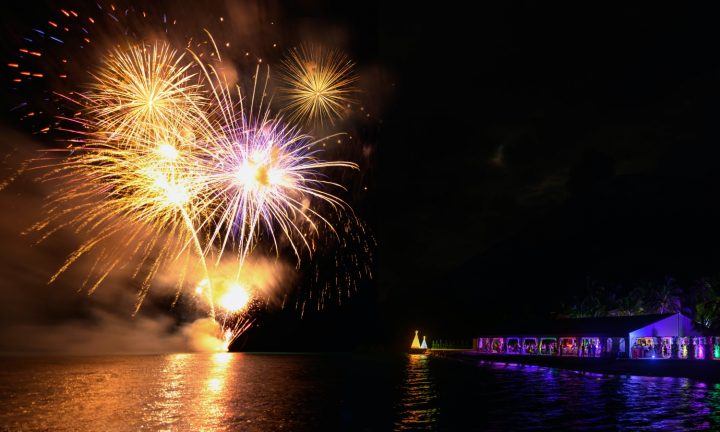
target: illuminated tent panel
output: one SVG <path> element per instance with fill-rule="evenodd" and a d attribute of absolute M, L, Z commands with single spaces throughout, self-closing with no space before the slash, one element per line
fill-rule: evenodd
<path fill-rule="evenodd" d="M 707 347 L 708 340 L 693 324 L 691 319 L 679 313 L 673 314 L 657 314 L 633 316 L 560 319 L 540 321 L 533 324 L 518 322 L 512 322 L 481 334 L 474 340 L 475 350 L 480 352 L 508 354 L 557 355 L 589 357 L 611 356 L 637 358 L 690 358 L 688 351 L 695 349 L 694 358 L 705 358 L 705 351 L 712 348 Z M 523 349 L 509 349 L 514 345 L 509 342 L 523 340 Z M 508 342 L 507 347 L 502 343 L 507 337 Z M 720 342 L 717 351 L 720 353 Z"/>
<path fill-rule="evenodd" d="M 627 337 L 638 331 L 652 331 L 653 326 L 657 331 L 665 330 L 660 325 L 665 326 L 678 320 L 682 321 L 682 328 L 686 333 L 682 336 L 694 336 L 697 332 L 693 330 L 691 320 L 681 314 L 649 314 L 647 315 L 608 317 L 578 318 L 569 318 L 539 321 L 532 323 L 510 322 L 498 325 L 496 329 L 490 329 L 477 336 L 484 337 L 493 337 L 505 335 L 511 335 L 515 337 L 538 337 L 542 336 L 565 337 Z M 678 332 L 677 324 L 675 328 L 667 327 L 670 332 Z"/>
<path fill-rule="evenodd" d="M 701 333 L 696 330 L 691 319 L 679 313 L 674 314 L 655 322 L 648 324 L 629 333 L 630 340 L 632 341 L 639 337 L 690 337 L 701 336 Z"/>

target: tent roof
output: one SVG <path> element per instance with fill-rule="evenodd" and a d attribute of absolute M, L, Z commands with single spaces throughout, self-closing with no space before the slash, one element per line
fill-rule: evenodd
<path fill-rule="evenodd" d="M 535 323 L 512 323 L 504 326 L 500 326 L 492 331 L 481 333 L 479 337 L 508 336 L 599 336 L 623 337 L 634 331 L 669 317 L 676 314 L 651 314 L 632 316 L 587 318 L 565 319 L 548 320 Z"/>

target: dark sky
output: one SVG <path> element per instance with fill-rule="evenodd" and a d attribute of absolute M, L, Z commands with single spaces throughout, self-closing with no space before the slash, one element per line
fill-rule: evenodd
<path fill-rule="evenodd" d="M 383 2 L 305 1 L 258 8 L 276 18 L 281 29 L 272 31 L 283 40 L 296 40 L 303 36 L 336 38 L 356 61 L 365 81 L 362 98 L 373 118 L 356 125 L 358 138 L 373 152 L 363 169 L 361 184 L 369 189 L 354 196 L 355 207 L 373 230 L 378 243 L 374 264 L 375 278 L 347 303 L 298 319 L 297 313 L 270 313 L 242 342 L 244 347 L 262 349 L 328 349 L 366 347 L 400 340 L 417 327 L 441 339 L 467 337 L 487 322 L 506 316 L 545 316 L 569 300 L 592 279 L 628 285 L 669 275 L 685 280 L 719 274 L 720 177 L 717 173 L 720 137 L 717 125 L 720 76 L 718 11 L 695 6 L 585 4 L 568 6 L 544 2 L 475 4 L 471 10 L 461 4 L 388 5 Z M 29 23 L 42 12 L 26 12 L 16 15 Z M 223 3 L 211 3 L 208 10 L 223 10 Z M 14 125 L 13 114 L 7 114 L 5 124 Z"/>
<path fill-rule="evenodd" d="M 392 110 L 387 114 L 379 148 L 376 211 L 380 236 L 380 290 L 387 300 L 390 319 L 438 331 L 446 337 L 472 334 L 472 328 L 508 315 L 523 319 L 556 311 L 592 279 L 628 285 L 669 275 L 688 280 L 718 273 L 718 135 L 717 131 L 719 60 L 713 53 L 720 35 L 713 19 L 718 11 L 645 5 L 628 8 L 603 4 L 570 7 L 539 2 L 486 7 L 472 13 L 457 8 L 395 11 L 392 17 L 379 8 L 382 57 L 397 70 L 399 84 Z"/>

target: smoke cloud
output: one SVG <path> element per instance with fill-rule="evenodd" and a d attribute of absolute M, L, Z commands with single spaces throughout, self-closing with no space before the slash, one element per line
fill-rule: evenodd
<path fill-rule="evenodd" d="M 222 348 L 221 331 L 213 321 L 206 318 L 206 305 L 192 303 L 192 308 L 171 310 L 170 306 L 175 296 L 180 269 L 169 266 L 158 273 L 149 294 L 138 313 L 133 316 L 139 282 L 132 277 L 133 265 L 111 273 L 91 296 L 81 287 L 93 263 L 93 259 L 80 260 L 50 285 L 49 280 L 72 251 L 84 240 L 81 233 L 59 231 L 40 243 L 35 236 L 21 234 L 43 217 L 42 205 L 50 185 L 33 181 L 40 173 L 31 165 L 22 173 L 27 161 L 38 157 L 41 147 L 25 136 L 12 130 L 0 130 L 0 150 L 3 155 L 0 170 L 0 234 L 4 244 L 0 251 L 0 352 L 28 353 L 102 354 L 115 353 L 156 353 L 198 351 L 216 351 Z M 273 259 L 251 259 L 241 277 L 258 295 L 265 296 L 278 289 L 289 272 L 285 265 Z M 191 287 L 202 278 L 192 274 L 187 276 L 187 284 Z M 184 293 L 183 299 L 192 297 L 190 293 Z M 229 269 L 231 259 L 224 265 Z"/>

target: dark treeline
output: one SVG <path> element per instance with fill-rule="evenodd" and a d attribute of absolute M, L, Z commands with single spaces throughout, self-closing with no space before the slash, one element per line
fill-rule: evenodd
<path fill-rule="evenodd" d="M 574 299 L 572 303 L 563 305 L 557 317 L 583 318 L 588 317 L 623 316 L 662 313 L 682 313 L 693 318 L 703 327 L 714 330 L 720 330 L 720 277 L 710 277 L 684 282 L 680 282 L 674 278 L 668 276 L 658 280 L 651 280 L 637 283 L 631 286 L 610 283 L 589 279 L 583 294 Z"/>

